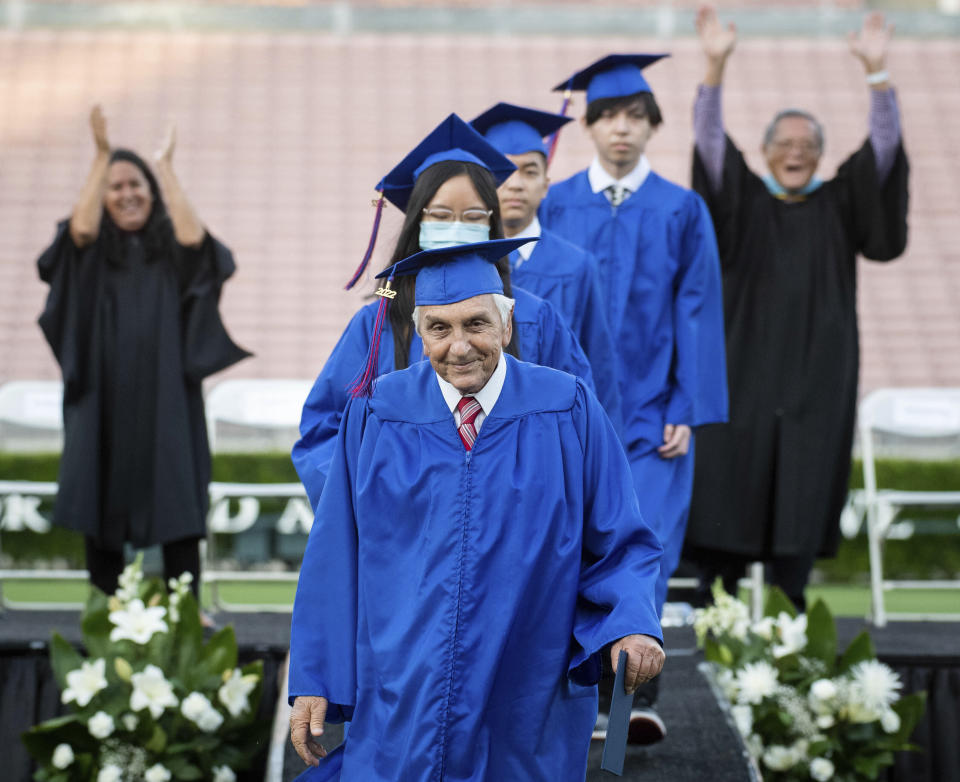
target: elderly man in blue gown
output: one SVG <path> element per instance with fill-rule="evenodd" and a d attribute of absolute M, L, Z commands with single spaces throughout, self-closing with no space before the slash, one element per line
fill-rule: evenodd
<path fill-rule="evenodd" d="M 583 781 L 595 715 L 601 654 L 627 652 L 624 687 L 629 691 L 658 674 L 665 658 L 654 595 L 661 552 L 659 541 L 641 517 L 628 463 L 614 429 L 593 393 L 577 377 L 505 356 L 512 308 L 493 263 L 529 239 L 491 241 L 420 252 L 380 274 L 391 278 L 379 292 L 389 298 L 393 276 L 416 273 L 414 322 L 430 360 L 383 376 L 348 404 L 304 559 L 293 612 L 290 657 L 291 739 L 309 768 L 304 780 L 468 780 Z M 345 741 L 329 753 L 321 745 L 324 722 L 350 721 Z"/>

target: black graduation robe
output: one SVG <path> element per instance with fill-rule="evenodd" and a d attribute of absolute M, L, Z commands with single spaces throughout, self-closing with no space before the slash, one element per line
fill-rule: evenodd
<path fill-rule="evenodd" d="M 64 384 L 64 441 L 54 522 L 94 538 L 100 547 L 117 551 L 127 540 L 139 547 L 205 535 L 210 460 L 201 389 L 202 379 L 250 355 L 231 341 L 220 318 L 218 306 L 222 283 L 236 270 L 229 249 L 208 235 L 197 250 L 173 244 L 172 258 L 147 259 L 139 233 L 122 238 L 122 261 L 108 259 L 103 234 L 88 247 L 77 249 L 65 221 L 59 224 L 55 240 L 38 261 L 40 277 L 51 286 L 39 324 L 61 367 Z"/>
<path fill-rule="evenodd" d="M 856 304 L 856 255 L 879 261 L 893 260 L 905 250 L 908 164 L 901 145 L 889 176 L 880 184 L 869 140 L 840 167 L 836 176 L 802 200 L 791 204 L 772 196 L 728 137 L 720 192 L 712 192 L 702 161 L 694 154 L 693 187 L 707 202 L 716 228 L 722 265 L 730 410 L 729 423 L 705 428 L 698 433 L 693 497 L 686 541 L 688 546 L 757 558 L 811 554 L 833 556 L 839 539 L 838 519 L 847 494 L 857 395 L 859 349 Z"/>

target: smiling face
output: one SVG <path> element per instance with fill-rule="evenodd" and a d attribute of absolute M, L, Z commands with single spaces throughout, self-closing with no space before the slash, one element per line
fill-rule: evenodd
<path fill-rule="evenodd" d="M 549 183 L 546 171 L 546 161 L 542 153 L 534 151 L 518 155 L 506 155 L 518 168 L 498 189 L 501 218 L 504 226 L 504 233 L 509 237 L 527 227 L 533 219 L 541 202 L 546 195 Z"/>
<path fill-rule="evenodd" d="M 452 385 L 463 395 L 476 393 L 484 387 L 497 367 L 502 350 L 509 344 L 512 332 L 512 323 L 510 319 L 505 327 L 492 295 L 484 294 L 451 304 L 422 307 L 419 316 L 419 331 L 424 347 L 424 352 L 437 374 Z"/>
<path fill-rule="evenodd" d="M 111 218 L 120 229 L 126 231 L 137 231 L 143 228 L 149 218 L 153 203 L 153 198 L 148 181 L 139 167 L 125 160 L 119 160 L 109 166 L 107 177 L 107 187 L 104 199 L 104 205 Z"/>
<path fill-rule="evenodd" d="M 628 104 L 617 106 L 603 111 L 597 119 L 585 127 L 593 142 L 601 164 L 607 172 L 616 178 L 620 178 L 635 168 L 645 150 L 647 144 L 655 130 L 641 101 L 637 100 Z"/>
<path fill-rule="evenodd" d="M 822 151 L 815 124 L 810 120 L 801 116 L 785 116 L 777 122 L 769 142 L 764 145 L 763 150 L 769 170 L 776 181 L 789 193 L 799 192 L 810 182 L 818 166 Z"/>

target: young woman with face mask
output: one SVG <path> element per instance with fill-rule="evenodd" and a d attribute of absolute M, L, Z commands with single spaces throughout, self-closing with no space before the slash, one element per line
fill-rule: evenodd
<path fill-rule="evenodd" d="M 394 250 L 385 268 L 421 250 L 503 238 L 497 186 L 515 167 L 465 122 L 452 114 L 380 182 L 385 198 L 403 210 L 406 216 Z M 327 361 L 305 403 L 300 428 L 301 438 L 293 449 L 292 458 L 314 508 L 319 500 L 343 411 L 349 398 L 348 388 L 363 370 L 374 329 L 378 300 L 362 308 L 350 322 Z M 516 299 L 513 317 L 513 337 L 506 351 L 522 360 L 556 368 L 580 376 L 593 388 L 589 363 L 575 336 L 550 304 L 510 284 L 508 259 L 504 258 L 498 264 L 506 296 Z M 390 302 L 376 366 L 376 374 L 402 369 L 424 359 L 422 343 L 413 326 L 414 277 L 398 277 L 392 284 L 397 296 Z"/>
<path fill-rule="evenodd" d="M 220 319 L 218 304 L 222 284 L 235 271 L 231 252 L 207 233 L 180 186 L 172 167 L 175 140 L 172 129 L 156 160 L 158 178 L 134 151 L 110 148 L 104 115 L 97 105 L 89 117 L 96 149 L 95 162 L 70 218 L 60 223 L 54 241 L 38 260 L 39 275 L 51 287 L 39 324 L 60 366 L 64 384 L 64 438 L 54 522 L 84 534 L 90 583 L 111 594 L 125 564 L 124 545 L 163 545 L 165 579 L 190 571 L 195 592 L 199 584 L 199 540 L 204 536 L 210 463 L 201 392 L 202 379 L 250 355 L 231 341 Z"/>

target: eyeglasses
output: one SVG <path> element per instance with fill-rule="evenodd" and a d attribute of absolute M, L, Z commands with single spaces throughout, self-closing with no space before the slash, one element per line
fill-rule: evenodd
<path fill-rule="evenodd" d="M 462 222 L 475 224 L 482 223 L 487 223 L 494 210 L 487 210 L 476 208 L 468 208 L 462 212 L 459 216 Z M 450 222 L 455 221 L 458 216 L 453 210 L 443 207 L 429 207 L 422 210 L 423 216 L 439 222 Z"/>
<path fill-rule="evenodd" d="M 795 149 L 803 154 L 810 155 L 819 153 L 820 147 L 818 143 L 814 141 L 801 139 L 783 139 L 771 141 L 771 145 L 779 152 L 787 152 Z"/>

